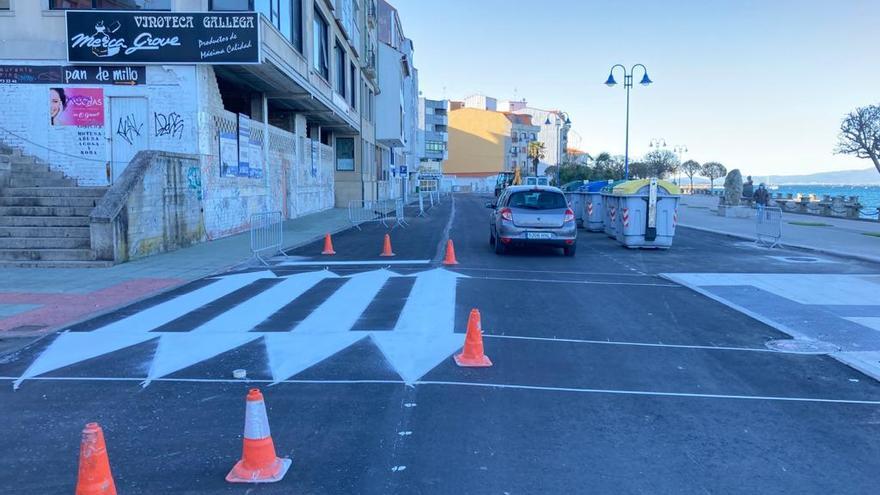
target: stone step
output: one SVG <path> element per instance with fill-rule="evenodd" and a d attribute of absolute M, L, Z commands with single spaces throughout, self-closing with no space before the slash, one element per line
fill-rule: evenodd
<path fill-rule="evenodd" d="M 7 188 L 0 191 L 0 196 L 23 196 L 27 197 L 42 196 L 71 197 L 90 197 L 101 198 L 107 191 L 108 187 L 93 187 L 80 186 L 76 187 L 29 187 Z"/>
<path fill-rule="evenodd" d="M 90 238 L 84 238 L 46 237 L 0 237 L 0 250 L 5 249 L 69 249 L 90 248 Z"/>
<path fill-rule="evenodd" d="M 75 197 L 43 196 L 30 197 L 22 196 L 10 196 L 8 197 L 0 197 L 0 206 L 44 206 L 51 207 L 55 206 L 60 207 L 90 207 L 94 208 L 99 198 L 91 197 Z"/>
<path fill-rule="evenodd" d="M 96 257 L 94 252 L 90 249 L 0 249 L 0 261 L 95 261 Z"/>
<path fill-rule="evenodd" d="M 0 206 L 0 216 L 59 216 L 63 217 L 76 216 L 88 217 L 94 208 L 92 207 L 75 207 L 53 206 Z"/>
<path fill-rule="evenodd" d="M 0 238 L 9 237 L 23 237 L 34 238 L 43 237 L 66 238 L 81 238 L 90 239 L 90 228 L 86 226 L 69 227 L 59 226 L 48 227 L 44 226 L 0 226 Z M 35 217 L 23 217 L 26 218 L 37 218 Z"/>
<path fill-rule="evenodd" d="M 15 160 L 10 160 L 10 170 L 14 173 L 41 172 L 50 172 L 49 164 L 29 163 L 22 163 Z"/>
<path fill-rule="evenodd" d="M 113 262 L 109 261 L 6 261 L 0 260 L 0 268 L 103 268 L 113 266 Z"/>
<path fill-rule="evenodd" d="M 58 171 L 52 171 L 48 170 L 44 171 L 27 168 L 29 169 L 15 171 L 10 169 L 12 173 L 11 178 L 22 179 L 50 180 L 65 179 L 64 175 Z M 28 167 L 35 167 L 35 165 L 28 165 Z"/>
<path fill-rule="evenodd" d="M 15 188 L 20 187 L 76 187 L 76 181 L 68 178 L 58 179 L 45 179 L 22 177 L 12 175 L 10 179 L 9 187 Z"/>
<path fill-rule="evenodd" d="M 15 227 L 89 227 L 89 217 L 83 216 L 0 216 L 0 226 Z"/>

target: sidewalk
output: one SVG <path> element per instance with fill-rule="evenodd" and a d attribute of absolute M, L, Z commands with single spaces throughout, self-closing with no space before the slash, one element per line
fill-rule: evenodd
<path fill-rule="evenodd" d="M 880 222 L 860 221 L 829 217 L 783 213 L 782 218 L 782 234 L 781 243 L 785 246 L 804 249 L 830 254 L 866 260 L 880 263 L 880 237 L 864 235 L 870 233 L 880 234 Z M 729 218 L 718 216 L 716 212 L 719 198 L 702 195 L 684 195 L 681 200 L 679 208 L 679 226 L 728 235 L 750 240 L 755 240 L 755 218 Z M 790 222 L 824 223 L 828 226 L 812 226 L 794 225 Z"/>
<path fill-rule="evenodd" d="M 47 333 L 75 322 L 209 275 L 222 272 L 251 259 L 249 231 L 236 235 L 106 268 L 57 269 L 45 268 L 0 268 L 0 339 L 18 336 L 33 336 Z M 285 249 L 302 245 L 318 240 L 327 232 L 334 233 L 350 228 L 347 209 L 337 208 L 286 221 L 283 228 Z"/>

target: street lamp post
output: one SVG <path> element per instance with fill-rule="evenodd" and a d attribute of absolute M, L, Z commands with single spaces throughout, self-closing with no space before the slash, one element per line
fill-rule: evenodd
<path fill-rule="evenodd" d="M 633 85 L 633 76 L 635 68 L 640 67 L 643 69 L 643 76 L 639 83 L 645 87 L 653 82 L 648 76 L 646 67 L 642 64 L 637 64 L 633 65 L 628 74 L 626 67 L 620 64 L 615 64 L 611 69 L 605 84 L 611 87 L 615 86 L 617 83 L 613 75 L 615 68 L 620 67 L 624 72 L 624 86 L 626 90 L 626 127 L 625 150 L 625 179 L 628 179 L 628 149 L 629 127 L 629 112 L 630 90 Z"/>
<path fill-rule="evenodd" d="M 683 159 L 684 153 L 688 152 L 688 149 L 686 145 L 675 145 L 673 148 L 673 152 L 679 155 L 679 167 L 677 171 L 677 184 L 680 185 L 680 173 L 681 165 L 684 161 Z"/>

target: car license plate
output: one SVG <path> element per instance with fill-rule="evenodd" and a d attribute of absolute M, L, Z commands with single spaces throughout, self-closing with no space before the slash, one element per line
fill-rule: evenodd
<path fill-rule="evenodd" d="M 527 232 L 526 235 L 527 239 L 550 239 L 554 236 L 550 233 L 542 232 Z"/>

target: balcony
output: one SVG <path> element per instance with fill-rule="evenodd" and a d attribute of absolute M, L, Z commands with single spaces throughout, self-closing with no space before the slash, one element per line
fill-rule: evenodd
<path fill-rule="evenodd" d="M 448 126 L 448 117 L 445 115 L 425 114 L 425 123 L 431 125 L 435 125 Z"/>

